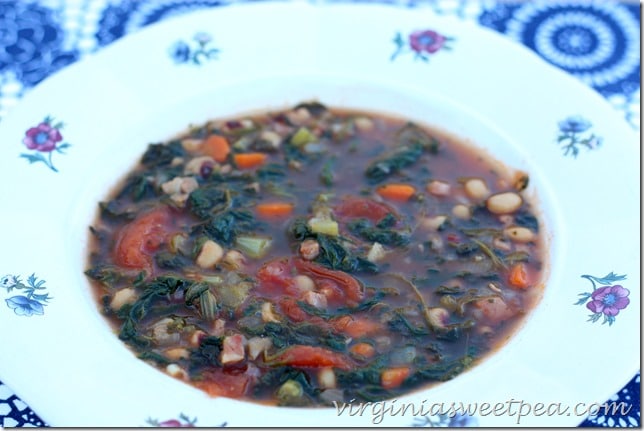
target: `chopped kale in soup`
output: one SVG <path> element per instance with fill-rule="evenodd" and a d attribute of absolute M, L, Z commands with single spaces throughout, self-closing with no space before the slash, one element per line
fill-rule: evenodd
<path fill-rule="evenodd" d="M 500 166 L 451 136 L 398 119 L 361 112 L 329 109 L 318 103 L 303 103 L 290 110 L 208 123 L 168 142 L 149 145 L 140 162 L 100 208 L 98 219 L 90 230 L 93 238 L 87 271 L 102 309 L 124 342 L 142 359 L 212 395 L 290 406 L 330 405 L 335 401 L 374 401 L 392 398 L 457 376 L 504 343 L 541 295 L 545 252 L 539 218 L 525 194 L 529 176 Z"/>

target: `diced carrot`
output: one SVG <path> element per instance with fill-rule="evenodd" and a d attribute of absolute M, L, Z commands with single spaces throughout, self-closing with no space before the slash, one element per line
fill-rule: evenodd
<path fill-rule="evenodd" d="M 230 146 L 227 140 L 224 136 L 218 135 L 211 135 L 203 142 L 202 149 L 205 154 L 213 158 L 216 162 L 222 163 L 226 161 L 228 156 L 230 152 Z"/>
<path fill-rule="evenodd" d="M 280 202 L 270 202 L 268 203 L 261 203 L 256 206 L 256 210 L 257 214 L 261 217 L 268 218 L 283 217 L 287 216 L 293 212 L 294 206 L 292 203 Z"/>
<path fill-rule="evenodd" d="M 394 367 L 396 368 L 385 369 L 381 374 L 381 386 L 385 389 L 392 389 L 400 386 L 403 382 L 410 374 L 410 368 L 406 367 Z"/>
<path fill-rule="evenodd" d="M 382 328 L 381 324 L 377 322 L 363 318 L 351 316 L 342 316 L 330 322 L 336 331 L 344 333 L 355 338 L 379 332 Z"/>
<path fill-rule="evenodd" d="M 355 355 L 359 357 L 366 358 L 372 358 L 375 353 L 374 347 L 370 344 L 365 342 L 361 342 L 354 345 L 350 348 L 350 352 Z"/>
<path fill-rule="evenodd" d="M 386 199 L 403 202 L 408 200 L 416 193 L 416 189 L 412 186 L 407 184 L 394 183 L 385 185 L 379 187 L 376 191 L 379 195 Z"/>
<path fill-rule="evenodd" d="M 263 153 L 259 153 L 240 153 L 234 155 L 234 161 L 237 168 L 242 169 L 251 169 L 261 165 L 266 161 L 267 155 Z"/>
<path fill-rule="evenodd" d="M 525 265 L 522 263 L 516 263 L 510 270 L 508 281 L 511 286 L 520 289 L 524 289 L 530 286 L 528 274 Z"/>

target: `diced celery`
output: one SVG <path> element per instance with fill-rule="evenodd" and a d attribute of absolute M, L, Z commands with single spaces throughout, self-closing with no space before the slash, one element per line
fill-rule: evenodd
<path fill-rule="evenodd" d="M 238 236 L 236 239 L 236 246 L 245 254 L 253 258 L 261 258 L 266 252 L 269 248 L 272 242 L 270 238 L 266 237 L 254 236 Z"/>
<path fill-rule="evenodd" d="M 179 233 L 172 236 L 169 243 L 169 248 L 171 252 L 175 254 L 179 253 L 184 254 L 189 254 L 188 246 L 189 244 L 188 239 L 186 235 L 182 233 Z"/>
<path fill-rule="evenodd" d="M 302 397 L 303 393 L 303 389 L 300 383 L 294 380 L 290 379 L 285 382 L 277 391 L 277 397 L 281 405 L 291 405 L 295 403 Z"/>
<path fill-rule="evenodd" d="M 333 220 L 325 218 L 320 218 L 314 217 L 308 221 L 308 225 L 314 233 L 318 233 L 325 234 L 333 236 L 337 236 L 339 233 L 339 227 L 337 222 Z"/>
<path fill-rule="evenodd" d="M 216 299 L 214 295 L 208 290 L 205 291 L 200 294 L 200 310 L 203 318 L 208 321 L 212 321 L 216 318 L 218 308 Z"/>
<path fill-rule="evenodd" d="M 252 286 L 250 282 L 242 282 L 232 285 L 218 285 L 214 287 L 217 297 L 223 305 L 234 309 L 241 305 L 246 298 Z"/>
<path fill-rule="evenodd" d="M 297 147 L 303 146 L 311 142 L 317 141 L 317 136 L 311 132 L 308 128 L 304 127 L 300 127 L 292 137 L 290 142 Z"/>

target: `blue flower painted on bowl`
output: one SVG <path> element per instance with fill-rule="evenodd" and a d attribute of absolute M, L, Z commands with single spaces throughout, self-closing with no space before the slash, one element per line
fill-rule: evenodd
<path fill-rule="evenodd" d="M 593 125 L 590 121 L 578 115 L 574 115 L 566 118 L 558 123 L 560 133 L 557 139 L 558 144 L 561 145 L 564 151 L 564 156 L 571 155 L 575 158 L 579 155 L 579 146 L 585 147 L 589 150 L 595 149 L 602 145 L 603 139 L 593 133 L 584 133 L 590 131 Z"/>
<path fill-rule="evenodd" d="M 14 310 L 15 314 L 25 316 L 40 315 L 44 315 L 44 308 L 42 304 L 36 300 L 30 299 L 24 296 L 14 296 L 10 298 L 5 300 L 8 307 Z"/>
<path fill-rule="evenodd" d="M 190 58 L 190 49 L 189 45 L 182 41 L 177 41 L 171 48 L 171 56 L 174 61 L 179 64 L 188 62 Z"/>
<path fill-rule="evenodd" d="M 13 291 L 14 289 L 23 291 L 24 295 L 15 295 L 5 300 L 8 307 L 14 310 L 15 314 L 22 316 L 44 315 L 44 307 L 48 301 L 52 299 L 46 291 L 45 280 L 40 280 L 33 274 L 27 278 L 26 284 L 21 281 L 19 276 L 8 274 L 0 278 L 0 287 L 6 289 L 8 293 Z"/>
<path fill-rule="evenodd" d="M 580 116 L 572 116 L 563 120 L 558 123 L 560 130 L 565 133 L 580 133 L 584 132 L 592 127 L 592 123 Z"/>
<path fill-rule="evenodd" d="M 191 63 L 199 66 L 203 61 L 215 59 L 221 50 L 209 46 L 212 41 L 212 36 L 204 32 L 199 32 L 194 35 L 192 40 L 196 43 L 188 43 L 182 40 L 175 42 L 170 49 L 170 56 L 176 64 L 182 64 Z"/>
<path fill-rule="evenodd" d="M 442 413 L 435 415 L 427 415 L 420 418 L 414 418 L 413 427 L 446 427 L 451 428 L 474 427 L 478 427 L 478 419 L 474 416 L 464 413 L 451 411 L 451 413 Z"/>
<path fill-rule="evenodd" d="M 389 60 L 393 61 L 401 54 L 405 52 L 413 53 L 415 59 L 419 59 L 426 62 L 429 60 L 429 56 L 433 55 L 442 50 L 451 50 L 450 43 L 455 39 L 430 29 L 415 31 L 409 34 L 406 41 L 399 31 L 393 39 L 396 49 Z"/>
<path fill-rule="evenodd" d="M 596 322 L 603 317 L 603 324 L 608 323 L 610 327 L 615 321 L 615 317 L 631 303 L 629 297 L 630 291 L 622 286 L 613 283 L 627 279 L 625 275 L 617 275 L 611 272 L 602 278 L 586 275 L 580 276 L 587 279 L 592 283 L 593 291 L 579 294 L 580 298 L 574 305 L 586 305 L 587 309 L 593 312 L 589 317 L 588 321 Z"/>
<path fill-rule="evenodd" d="M 66 149 L 71 146 L 69 143 L 61 143 L 63 138 L 60 131 L 63 127 L 63 122 L 54 123 L 54 119 L 48 116 L 42 122 L 26 131 L 22 143 L 30 150 L 34 151 L 34 153 L 26 153 L 20 154 L 20 157 L 27 159 L 30 163 L 42 162 L 54 172 L 58 172 L 52 161 L 52 153 L 55 151 L 64 155 Z M 46 158 L 43 154 L 47 154 Z"/>

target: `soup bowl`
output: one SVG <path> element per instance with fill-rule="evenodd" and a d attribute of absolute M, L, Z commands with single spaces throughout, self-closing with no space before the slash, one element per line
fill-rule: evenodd
<path fill-rule="evenodd" d="M 238 6 L 174 19 L 114 44 L 99 55 L 65 70 L 34 90 L 0 128 L 2 158 L 16 160 L 2 172 L 5 182 L 19 185 L 3 189 L 1 198 L 15 209 L 4 213 L 6 227 L 3 231 L 8 244 L 20 244 L 5 260 L 9 278 L 3 285 L 43 294 L 0 314 L 0 322 L 10 330 L 3 333 L 0 358 L 10 374 L 0 376 L 54 426 L 131 426 L 166 423 L 206 426 L 394 426 L 431 425 L 531 426 L 574 425 L 636 372 L 638 351 L 626 343 L 612 348 L 616 370 L 611 379 L 593 378 L 604 370 L 599 360 L 607 345 L 638 335 L 638 313 L 622 301 L 617 313 L 596 308 L 607 294 L 622 295 L 625 289 L 631 302 L 638 301 L 638 244 L 632 235 L 638 231 L 636 145 L 631 132 L 599 97 L 520 48 L 488 32 L 445 17 L 377 6 L 360 9 L 347 5 L 319 7 L 297 3 Z M 288 108 L 306 100 L 316 100 L 328 106 L 394 115 L 447 132 L 501 164 L 530 174 L 530 182 L 526 193 L 539 211 L 546 248 L 542 296 L 510 338 L 477 365 L 446 382 L 411 392 L 399 398 L 370 403 L 336 403 L 333 407 L 292 408 L 210 396 L 138 360 L 103 317 L 86 275 L 90 227 L 97 216 L 97 205 L 138 161 L 149 143 L 165 141 L 191 126 L 215 119 Z M 412 33 L 429 25 L 436 34 L 453 35 L 454 52 L 417 52 L 397 36 L 389 54 L 373 44 L 404 32 Z M 176 41 L 202 29 L 218 36 L 195 38 L 199 62 L 173 62 L 166 48 L 176 55 Z M 31 148 L 25 142 L 33 125 L 60 137 L 49 152 Z M 232 23 L 242 18 L 267 39 L 259 46 L 237 38 Z M 568 144 L 591 148 L 574 159 L 562 146 Z M 591 127 L 607 144 L 598 148 L 584 133 Z M 352 33 L 352 24 L 358 15 L 368 20 L 363 32 Z M 620 166 L 608 179 L 599 174 L 610 160 Z M 283 22 L 286 16 L 297 16 L 290 28 L 267 24 Z M 616 194 L 620 199 L 619 214 L 607 209 Z M 481 47 L 497 47 L 481 62 Z M 287 49 L 269 52 L 261 47 L 283 44 Z M 551 93 L 561 94 L 560 103 L 552 103 Z M 66 406 L 70 396 L 77 397 L 73 408 Z M 323 30 L 332 25 L 336 30 L 331 36 Z M 625 144 L 620 149 L 607 142 Z M 364 47 L 357 56 L 353 47 Z"/>

